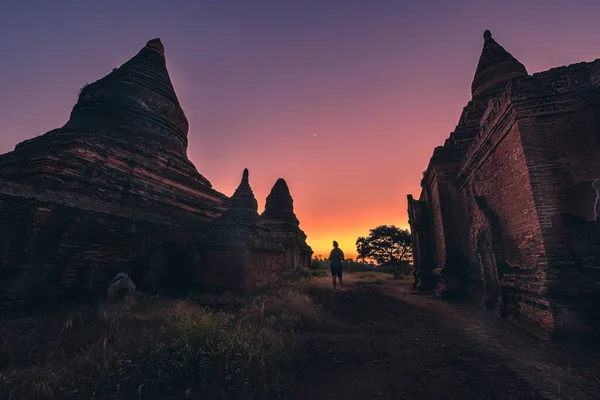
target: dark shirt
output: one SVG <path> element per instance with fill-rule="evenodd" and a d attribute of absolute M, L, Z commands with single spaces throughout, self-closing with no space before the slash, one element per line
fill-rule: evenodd
<path fill-rule="evenodd" d="M 334 248 L 331 252 L 329 258 L 330 262 L 331 260 L 331 265 L 340 266 L 342 261 L 344 260 L 344 255 L 343 251 L 339 248 Z"/>

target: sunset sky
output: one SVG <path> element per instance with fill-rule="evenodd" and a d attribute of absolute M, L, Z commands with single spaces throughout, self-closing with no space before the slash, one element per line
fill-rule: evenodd
<path fill-rule="evenodd" d="M 295 209 L 316 255 L 328 253 L 334 239 L 348 255 L 355 252 L 354 240 L 381 223 L 407 227 L 406 194 L 418 195 L 421 175 L 435 146 L 440 145 L 456 125 L 462 108 L 470 98 L 470 85 L 483 43 L 482 32 L 490 28 L 495 39 L 524 64 L 530 73 L 600 57 L 599 0 L 451 0 L 271 0 L 88 1 L 44 0 L 1 0 L 0 15 L 0 154 L 11 150 L 19 142 L 65 124 L 81 87 L 102 77 L 137 53 L 148 40 L 159 36 L 166 48 L 167 65 L 176 91 L 190 123 L 188 156 L 218 191 L 231 195 L 238 184 L 243 168 L 249 168 L 251 184 L 262 211 L 267 194 L 278 177 L 286 178 L 294 198 Z"/>

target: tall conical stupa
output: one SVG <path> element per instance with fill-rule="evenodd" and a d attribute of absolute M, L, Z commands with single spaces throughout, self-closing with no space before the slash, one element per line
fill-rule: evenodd
<path fill-rule="evenodd" d="M 14 151 L 0 156 L 0 179 L 7 179 L 37 187 L 70 192 L 124 205 L 160 210 L 194 212 L 201 217 L 211 219 L 219 216 L 227 197 L 213 190 L 209 181 L 201 175 L 187 157 L 187 145 L 188 121 L 181 107 L 167 70 L 164 47 L 160 39 L 151 39 L 136 55 L 104 77 L 83 87 L 68 121 L 63 127 L 18 144 Z"/>
<path fill-rule="evenodd" d="M 240 209 L 245 210 L 249 212 L 258 216 L 258 204 L 253 192 L 250 186 L 249 181 L 249 172 L 247 168 L 243 170 L 243 172 L 241 181 L 238 187 L 230 199 L 230 203 L 232 208 Z"/>
<path fill-rule="evenodd" d="M 85 86 L 80 92 L 77 104 L 73 108 L 70 119 L 62 129 L 83 132 L 112 134 L 133 137 L 159 147 L 163 151 L 173 152 L 182 157 L 186 157 L 188 126 L 188 122 L 173 88 L 167 68 L 163 45 L 159 38 L 149 41 L 135 56 L 103 78 Z"/>
<path fill-rule="evenodd" d="M 261 216 L 267 221 L 289 224 L 295 227 L 299 227 L 299 221 L 294 212 L 293 201 L 289 188 L 286 182 L 283 178 L 279 178 L 276 182 L 266 200 L 265 210 Z"/>
<path fill-rule="evenodd" d="M 276 181 L 266 200 L 265 211 L 262 213 L 261 218 L 267 226 L 273 230 L 283 244 L 287 254 L 284 258 L 284 269 L 290 270 L 299 265 L 308 266 L 312 255 L 312 250 L 306 242 L 307 237 L 305 233 L 299 226 L 299 221 L 294 212 L 293 199 L 286 181 L 282 177 Z"/>
<path fill-rule="evenodd" d="M 291 271 L 310 262 L 310 254 L 297 233 L 282 235 L 267 226 L 258 214 L 258 205 L 249 181 L 249 171 L 245 168 L 238 188 L 230 198 L 216 191 L 187 158 L 188 122 L 177 97 L 167 70 L 163 45 L 159 39 L 151 39 L 136 55 L 104 77 L 83 88 L 65 126 L 18 144 L 13 151 L 0 156 L 0 241 L 5 246 L 0 252 L 0 304 L 7 293 L 11 299 L 31 298 L 41 293 L 47 298 L 95 297 L 96 293 L 106 292 L 106 286 L 118 271 L 128 274 L 142 290 L 187 293 L 194 288 L 224 290 L 252 289 L 278 281 L 285 267 Z M 294 251 L 290 251 L 287 239 L 294 236 Z"/>
<path fill-rule="evenodd" d="M 247 225 L 251 226 L 260 225 L 258 210 L 258 204 L 249 183 L 249 173 L 248 169 L 244 169 L 241 181 L 238 187 L 229 200 L 229 207 L 223 214 L 216 223 L 220 224 Z"/>
<path fill-rule="evenodd" d="M 493 39 L 490 31 L 486 30 L 483 35 L 484 39 L 484 44 L 471 87 L 472 96 L 474 97 L 482 95 L 498 89 L 503 85 L 509 82 L 511 78 L 528 75 L 526 69 L 522 63 L 521 63 Z"/>

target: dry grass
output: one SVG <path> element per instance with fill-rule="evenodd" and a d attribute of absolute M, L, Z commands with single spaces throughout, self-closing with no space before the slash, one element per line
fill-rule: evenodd
<path fill-rule="evenodd" d="M 83 308 L 26 318 L 13 318 L 0 324 L 0 399 L 128 399 L 145 398 L 186 399 L 369 398 L 385 392 L 389 398 L 491 398 L 489 393 L 497 393 L 499 399 L 596 398 L 600 384 L 594 369 L 568 365 L 546 351 L 533 351 L 538 342 L 523 333 L 466 308 L 406 294 L 411 289 L 407 282 L 394 280 L 390 274 L 370 271 L 343 275 L 348 292 L 334 292 L 328 276 L 283 283 L 252 296 L 207 296 L 182 300 L 151 298 L 140 300 L 118 311 L 110 310 L 109 318 L 99 318 L 97 309 Z"/>
<path fill-rule="evenodd" d="M 393 275 L 385 272 L 373 271 L 375 272 L 346 273 L 343 276 L 344 285 L 349 285 L 375 283 L 383 283 L 389 280 L 393 279 Z M 331 278 L 330 275 L 322 277 L 314 277 L 307 285 L 323 289 L 328 289 L 332 287 Z"/>
<path fill-rule="evenodd" d="M 308 288 L 313 285 L 313 280 L 302 283 L 292 283 L 280 286 L 267 294 L 256 296 L 244 310 L 242 310 L 240 322 L 254 326 L 261 326 L 276 330 L 281 333 L 291 332 L 297 327 L 303 325 L 321 325 L 334 323 L 331 319 L 313 300 L 307 292 Z"/>
<path fill-rule="evenodd" d="M 285 284 L 252 298 L 231 297 L 234 311 L 219 312 L 190 300 L 154 299 L 140 301 L 110 318 L 98 318 L 95 310 L 82 308 L 66 314 L 58 313 L 33 319 L 12 319 L 0 329 L 0 398 L 31 399 L 61 398 L 70 399 L 121 399 L 142 398 L 149 393 L 161 394 L 170 398 L 188 398 L 198 396 L 214 399 L 259 398 L 278 398 L 283 396 L 291 381 L 284 376 L 292 363 L 296 347 L 294 331 L 298 325 L 323 323 L 325 315 L 302 290 L 302 285 Z M 226 296 L 218 302 L 221 307 L 228 300 Z"/>

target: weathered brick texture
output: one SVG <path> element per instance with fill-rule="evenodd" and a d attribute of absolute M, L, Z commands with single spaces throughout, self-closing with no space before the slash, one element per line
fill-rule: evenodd
<path fill-rule="evenodd" d="M 49 304 L 56 300 L 97 300 L 117 272 L 127 272 L 141 290 L 183 293 L 198 289 L 229 290 L 252 289 L 271 283 L 296 268 L 309 265 L 312 252 L 295 216 L 289 191 L 279 194 L 280 201 L 270 205 L 272 217 L 258 215 L 256 200 L 249 185 L 247 170 L 237 192 L 230 198 L 214 190 L 209 181 L 198 172 L 186 156 L 188 123 L 169 78 L 162 42 L 152 39 L 137 55 L 105 77 L 83 88 L 66 126 L 18 144 L 14 151 L 0 156 L 0 304 L 4 306 Z"/>
<path fill-rule="evenodd" d="M 558 68 L 528 76 L 522 65 L 496 43 L 489 43 L 492 34 L 486 33 L 486 40 L 474 81 L 473 99 L 465 108 L 458 125 L 442 148 L 436 149 L 422 180 L 423 189 L 419 200 L 430 206 L 426 215 L 420 214 L 419 219 L 435 221 L 428 227 L 418 226 L 414 217 L 409 221 L 416 241 L 430 245 L 419 248 L 419 257 L 415 259 L 416 269 L 423 268 L 424 253 L 444 254 L 443 261 L 435 265 L 442 270 L 436 274 L 438 294 L 448 297 L 467 297 L 482 304 L 502 317 L 507 317 L 541 336 L 557 338 L 589 338 L 600 332 L 600 316 L 592 311 L 600 306 L 600 275 L 598 265 L 600 235 L 598 219 L 600 175 L 600 60 Z M 444 174 L 439 174 L 440 154 L 445 154 Z M 416 201 L 409 201 L 409 215 L 416 215 Z M 448 285 L 449 277 L 454 277 L 454 284 Z M 424 242 L 421 237 L 435 236 Z M 449 296 L 453 290 L 460 293 Z"/>

